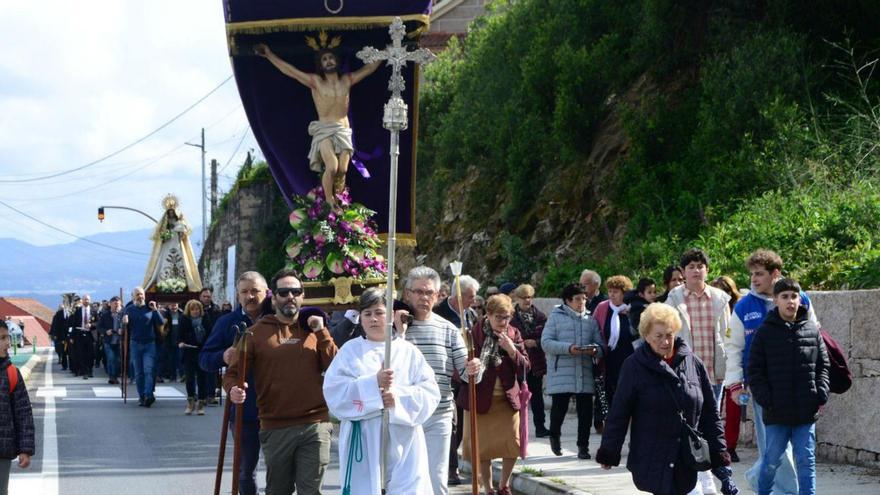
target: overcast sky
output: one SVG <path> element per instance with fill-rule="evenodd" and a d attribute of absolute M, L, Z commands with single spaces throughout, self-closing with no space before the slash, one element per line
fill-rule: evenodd
<path fill-rule="evenodd" d="M 160 132 L 125 152 L 79 172 L 35 182 L 7 182 L 58 173 L 90 163 L 139 140 L 187 108 L 230 76 L 221 0 L 154 0 L 20 1 L 0 0 L 0 199 L 38 219 L 79 235 L 146 228 L 153 223 L 134 213 L 108 209 L 104 224 L 97 221 L 97 208 L 100 204 L 130 206 L 157 216 L 162 213 L 161 200 L 166 193 L 176 194 L 192 227 L 201 224 L 201 150 L 182 143 L 198 142 L 200 129 L 206 127 L 207 159 L 216 158 L 222 167 L 229 161 L 220 178 L 221 191 L 227 191 L 248 149 L 256 149 L 233 79 L 203 102 Z M 45 227 L 0 205 L 0 235 L 40 245 L 71 242 L 73 238 Z M 237 153 L 233 153 L 245 132 L 247 136 Z"/>

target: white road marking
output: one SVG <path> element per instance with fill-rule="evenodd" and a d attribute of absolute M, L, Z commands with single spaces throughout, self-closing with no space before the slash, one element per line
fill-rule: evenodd
<path fill-rule="evenodd" d="M 57 387 L 57 388 L 50 386 L 39 387 L 36 394 L 37 397 L 45 397 L 43 398 L 54 397 L 56 398 L 61 397 L 67 397 L 67 391 L 66 387 Z M 51 366 L 51 364 L 47 362 L 47 368 Z"/>
<path fill-rule="evenodd" d="M 154 392 L 154 396 L 157 398 L 186 398 L 185 393 L 172 386 L 156 386 Z"/>
<path fill-rule="evenodd" d="M 42 439 L 42 472 L 38 475 L 34 473 L 23 473 L 20 477 L 17 472 L 10 480 L 9 493 L 27 493 L 45 495 L 59 495 L 58 458 L 58 443 L 56 419 L 55 396 L 54 391 L 63 390 L 65 388 L 53 389 L 52 356 L 50 350 L 41 357 L 45 363 L 45 379 L 43 387 L 37 391 L 37 397 L 42 397 L 44 401 L 43 430 Z M 53 392 L 40 395 L 43 390 Z"/>
<path fill-rule="evenodd" d="M 112 398 L 122 400 L 120 387 L 110 386 L 93 386 L 92 389 L 95 397 L 102 398 Z"/>

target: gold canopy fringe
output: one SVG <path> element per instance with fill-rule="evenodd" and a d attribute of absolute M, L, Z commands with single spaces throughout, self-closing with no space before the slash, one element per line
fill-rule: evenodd
<path fill-rule="evenodd" d="M 389 26 L 393 20 L 395 16 L 371 16 L 369 17 L 337 17 L 315 18 L 297 18 L 229 23 L 226 26 L 227 36 L 232 36 L 242 34 L 262 34 L 284 32 L 312 31 L 330 28 L 341 30 L 350 30 L 369 29 Z M 414 38 L 427 30 L 430 25 L 430 16 L 422 14 L 414 14 L 410 15 L 400 16 L 403 21 L 418 21 L 423 25 L 406 36 Z"/>
<path fill-rule="evenodd" d="M 413 248 L 417 246 L 417 241 L 415 235 L 406 233 L 398 233 L 396 236 L 396 244 L 399 246 L 409 247 L 413 247 Z M 378 235 L 378 236 L 382 243 L 387 244 L 388 237 L 387 233 L 382 233 Z"/>

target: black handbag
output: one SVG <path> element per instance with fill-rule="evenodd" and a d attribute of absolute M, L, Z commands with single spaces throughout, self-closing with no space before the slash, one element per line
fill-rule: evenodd
<path fill-rule="evenodd" d="M 682 424 L 681 433 L 681 444 L 680 451 L 681 459 L 685 466 L 699 472 L 709 470 L 711 467 L 710 455 L 708 443 L 698 431 L 688 423 L 681 408 L 678 403 L 673 391 L 667 382 L 665 383 L 676 406 Z"/>

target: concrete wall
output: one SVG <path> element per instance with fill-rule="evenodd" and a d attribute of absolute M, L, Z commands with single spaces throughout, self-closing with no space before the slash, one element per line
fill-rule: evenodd
<path fill-rule="evenodd" d="M 843 395 L 832 394 L 831 399 L 821 413 L 817 426 L 817 453 L 821 458 L 838 462 L 880 468 L 880 310 L 880 290 L 857 291 L 809 292 L 822 327 L 834 338 L 846 353 L 854 379 L 853 387 Z M 552 298 L 539 298 L 534 301 L 535 305 L 546 314 L 562 301 Z M 742 428 L 741 441 L 751 442 L 753 437 L 751 428 Z"/>
<path fill-rule="evenodd" d="M 228 294 L 226 289 L 243 271 L 256 270 L 256 261 L 259 253 L 255 249 L 256 235 L 271 218 L 271 207 L 279 193 L 273 180 L 248 184 L 240 187 L 238 191 L 231 195 L 226 209 L 209 233 L 199 261 L 199 270 L 204 284 L 214 287 L 214 302 L 228 301 L 235 305 L 235 294 Z M 228 269 L 227 254 L 229 246 L 235 246 L 235 267 L 233 281 L 227 280 Z M 268 278 L 272 274 L 262 274 Z"/>

